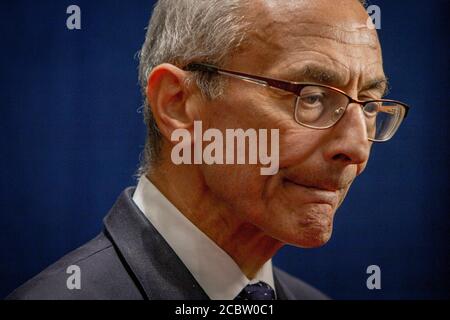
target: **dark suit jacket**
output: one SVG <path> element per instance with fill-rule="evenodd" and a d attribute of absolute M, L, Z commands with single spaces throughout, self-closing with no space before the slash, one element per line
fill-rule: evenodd
<path fill-rule="evenodd" d="M 94 239 L 78 249 L 70 253 L 35 277 L 9 295 L 6 299 L 15 300 L 142 300 L 148 299 L 167 300 L 182 300 L 186 299 L 201 300 L 209 298 L 171 248 L 138 208 L 133 201 L 134 188 L 129 188 L 123 192 L 104 220 L 104 231 Z M 279 299 L 327 299 L 323 294 L 301 281 L 274 267 L 274 277 L 277 293 Z M 72 265 L 80 266 L 81 272 L 81 290 L 68 290 L 66 283 L 70 275 L 66 273 L 67 268 Z"/>

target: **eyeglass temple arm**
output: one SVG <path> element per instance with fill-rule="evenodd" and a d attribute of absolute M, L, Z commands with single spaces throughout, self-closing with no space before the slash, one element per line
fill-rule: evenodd
<path fill-rule="evenodd" d="M 214 66 L 206 64 L 192 63 L 187 65 L 184 69 L 186 71 L 198 71 L 207 72 L 215 74 L 221 74 L 226 75 L 257 84 L 272 87 L 293 93 L 293 94 L 298 95 L 301 90 L 302 85 L 297 84 L 284 81 L 267 78 L 254 75 L 249 75 L 244 73 L 233 71 L 228 70 L 220 69 Z"/>

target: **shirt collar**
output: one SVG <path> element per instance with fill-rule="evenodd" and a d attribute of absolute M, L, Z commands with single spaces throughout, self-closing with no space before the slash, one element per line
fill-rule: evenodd
<path fill-rule="evenodd" d="M 254 278 L 250 281 L 230 256 L 191 222 L 150 182 L 146 176 L 142 176 L 133 197 L 134 202 L 178 256 L 185 265 L 202 288 L 212 300 L 233 300 L 247 285 L 263 281 L 275 289 L 271 259 L 265 263 Z"/>

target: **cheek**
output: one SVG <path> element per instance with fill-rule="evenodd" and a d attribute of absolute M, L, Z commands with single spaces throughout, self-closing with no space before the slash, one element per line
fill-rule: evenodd
<path fill-rule="evenodd" d="M 318 147 L 322 141 L 321 132 L 307 128 L 301 127 L 298 124 L 297 127 L 280 131 L 280 167 L 285 168 L 298 165 L 304 162 L 312 156 L 319 149 Z"/>
<path fill-rule="evenodd" d="M 259 167 L 255 165 L 215 165 L 213 166 L 204 166 L 202 169 L 205 183 L 214 196 L 224 202 L 227 206 L 231 207 L 232 211 L 242 217 L 250 215 L 256 212 L 260 212 L 262 203 L 262 194 L 268 176 L 261 176 Z"/>

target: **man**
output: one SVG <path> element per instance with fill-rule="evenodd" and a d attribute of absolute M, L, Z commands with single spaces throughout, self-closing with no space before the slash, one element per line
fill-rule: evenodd
<path fill-rule="evenodd" d="M 335 212 L 343 201 L 353 181 L 365 169 L 373 142 L 384 142 L 392 137 L 407 114 L 408 107 L 400 102 L 381 100 L 387 89 L 387 80 L 383 71 L 381 50 L 376 31 L 369 25 L 367 12 L 358 0 L 275 1 L 215 0 L 161 0 L 155 8 L 141 54 L 140 77 L 146 106 L 145 113 L 148 136 L 138 187 L 125 190 L 105 220 L 105 229 L 97 238 L 62 259 L 12 294 L 9 299 L 224 299 L 228 300 L 291 299 L 326 299 L 325 295 L 301 281 L 272 266 L 271 259 L 281 247 L 287 244 L 305 248 L 315 248 L 324 245 L 331 237 Z M 278 130 L 279 139 L 273 138 L 270 143 L 279 147 L 278 168 L 269 175 L 261 175 L 262 164 L 228 164 L 219 161 L 215 163 L 177 164 L 173 162 L 173 151 L 178 141 L 173 139 L 175 132 L 190 132 L 192 137 L 185 150 L 190 158 L 197 152 L 199 136 L 194 129 L 200 121 L 204 130 L 211 129 L 224 134 L 229 129 L 257 129 Z M 71 266 L 79 267 L 80 274 L 79 289 L 69 290 L 66 269 Z"/>

